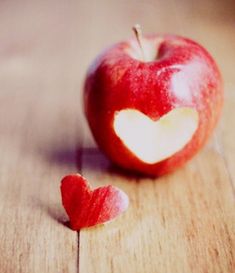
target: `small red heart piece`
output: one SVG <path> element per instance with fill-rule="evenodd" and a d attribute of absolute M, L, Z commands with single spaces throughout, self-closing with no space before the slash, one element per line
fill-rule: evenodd
<path fill-rule="evenodd" d="M 66 176 L 62 179 L 61 184 L 62 203 L 69 217 L 70 221 L 70 225 L 73 230 L 78 230 L 82 228 L 104 223 L 113 219 L 127 209 L 129 202 L 128 196 L 124 192 L 119 189 L 115 187 L 110 185 L 102 187 L 92 190 L 89 184 L 84 177 L 78 174 L 74 174 Z"/>

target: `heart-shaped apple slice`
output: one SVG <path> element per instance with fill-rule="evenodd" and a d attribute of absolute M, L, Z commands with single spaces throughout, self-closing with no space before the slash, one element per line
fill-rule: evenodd
<path fill-rule="evenodd" d="M 117 112 L 114 117 L 114 124 L 113 124 L 116 135 L 120 138 L 124 145 L 138 158 L 145 163 L 152 164 L 156 163 L 168 158 L 183 148 L 191 139 L 198 127 L 199 118 L 197 110 L 189 107 L 183 107 L 179 108 L 175 108 L 160 118 L 159 120 L 155 121 L 139 111 L 134 109 L 127 109 Z"/>
<path fill-rule="evenodd" d="M 65 209 L 69 217 L 70 221 L 70 225 L 73 230 L 78 230 L 82 228 L 104 223 L 113 219 L 121 213 L 127 209 L 129 202 L 128 196 L 124 192 L 119 189 L 115 187 L 110 185 L 102 187 L 92 190 L 89 185 L 85 178 L 78 174 L 74 174 L 66 176 L 62 179 L 61 186 L 62 202 Z"/>

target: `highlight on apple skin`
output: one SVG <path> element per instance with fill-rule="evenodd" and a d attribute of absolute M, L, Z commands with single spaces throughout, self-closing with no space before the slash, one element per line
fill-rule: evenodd
<path fill-rule="evenodd" d="M 92 133 L 98 145 L 111 161 L 123 168 L 140 173 L 155 176 L 163 175 L 181 166 L 195 155 L 203 146 L 211 134 L 219 118 L 223 102 L 223 88 L 221 75 L 215 61 L 201 45 L 189 39 L 174 35 L 151 35 L 142 37 L 140 30 L 136 26 L 136 38 L 118 43 L 109 48 L 99 55 L 89 68 L 84 87 L 84 103 L 85 113 Z"/>

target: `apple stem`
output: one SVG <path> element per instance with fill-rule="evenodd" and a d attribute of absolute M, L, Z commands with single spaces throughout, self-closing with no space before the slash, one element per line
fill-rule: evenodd
<path fill-rule="evenodd" d="M 133 29 L 135 36 L 141 51 L 143 61 L 145 61 L 146 60 L 143 46 L 143 39 L 141 27 L 139 24 L 135 24 L 132 29 Z"/>

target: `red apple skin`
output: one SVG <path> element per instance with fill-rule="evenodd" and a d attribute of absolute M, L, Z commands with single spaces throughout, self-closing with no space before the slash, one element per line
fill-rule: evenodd
<path fill-rule="evenodd" d="M 87 180 L 79 174 L 71 174 L 64 177 L 61 182 L 61 191 L 62 203 L 69 217 L 70 221 L 70 226 L 72 230 L 79 230 L 83 228 L 94 226 L 100 224 L 111 221 L 125 211 L 128 207 L 129 201 L 128 196 L 124 192 L 117 188 L 111 185 L 108 185 L 101 187 L 92 190 Z"/>
<path fill-rule="evenodd" d="M 208 52 L 200 45 L 189 39 L 172 35 L 155 35 L 144 37 L 150 41 L 156 39 L 160 42 L 156 43 L 157 60 L 146 62 L 132 58 L 127 52 L 131 40 L 116 44 L 105 51 L 95 60 L 88 71 L 84 89 L 84 106 L 87 119 L 93 135 L 98 145 L 111 161 L 125 169 L 152 176 L 162 175 L 172 171 L 181 166 L 198 152 L 211 134 L 219 118 L 223 102 L 223 86 L 220 72 L 215 62 Z M 152 164 L 148 164 L 140 160 L 127 148 L 116 134 L 113 128 L 114 114 L 118 111 L 126 109 L 136 109 L 143 113 L 153 120 L 157 120 L 171 110 L 178 107 L 191 107 L 197 110 L 199 117 L 198 127 L 191 140 L 181 150 L 165 160 Z M 175 75 L 181 72 L 179 81 L 175 81 Z M 181 93 L 177 88 L 182 89 L 182 85 L 186 91 Z"/>

